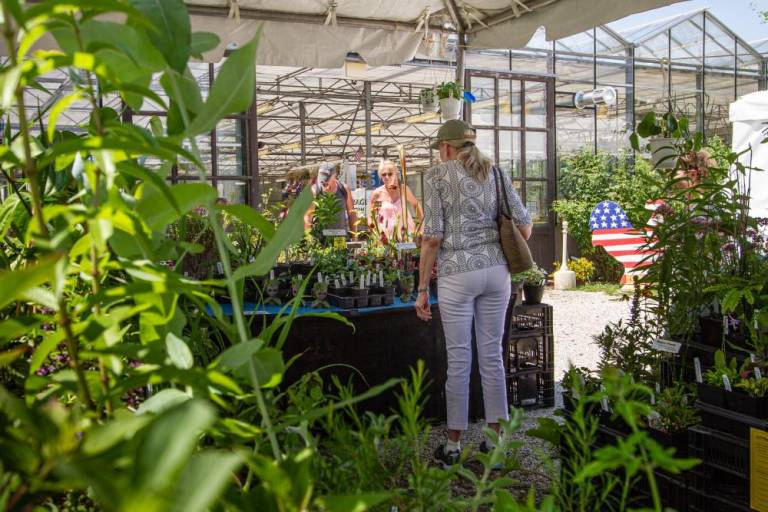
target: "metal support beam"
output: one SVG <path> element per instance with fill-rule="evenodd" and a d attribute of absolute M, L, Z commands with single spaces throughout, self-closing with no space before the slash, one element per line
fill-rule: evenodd
<path fill-rule="evenodd" d="M 371 114 L 373 107 L 371 96 L 371 85 L 370 81 L 364 81 L 364 103 L 365 125 L 366 157 L 366 166 L 365 171 L 367 180 L 370 179 L 370 164 L 369 164 L 372 154 L 371 123 Z"/>
<path fill-rule="evenodd" d="M 299 113 L 300 131 L 301 159 L 302 165 L 306 164 L 306 108 L 304 102 L 299 102 Z"/>
<path fill-rule="evenodd" d="M 259 169 L 258 140 L 259 136 L 258 131 L 258 123 L 256 94 L 254 90 L 254 96 L 252 104 L 247 114 L 245 119 L 247 127 L 246 131 L 247 135 L 247 145 L 248 149 L 247 158 L 248 165 L 247 172 L 251 177 L 249 184 L 249 201 L 250 205 L 257 208 L 260 206 L 259 174 Z"/>
<path fill-rule="evenodd" d="M 295 23 L 301 23 L 319 25 L 324 25 L 326 20 L 326 14 L 314 14 L 274 11 L 246 8 L 241 6 L 239 10 L 241 19 Z M 338 26 L 412 32 L 416 29 L 418 24 L 413 22 L 399 22 L 387 20 L 368 19 L 337 16 L 336 21 Z M 229 6 L 216 6 L 188 5 L 187 8 L 190 15 L 227 18 L 229 13 Z M 430 31 L 449 32 L 443 29 L 441 25 L 436 21 L 430 24 Z"/>

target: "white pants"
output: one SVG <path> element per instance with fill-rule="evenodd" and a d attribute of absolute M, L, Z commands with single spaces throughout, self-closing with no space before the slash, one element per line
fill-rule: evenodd
<path fill-rule="evenodd" d="M 486 422 L 491 423 L 509 419 L 505 374 L 502 355 L 502 339 L 511 286 L 508 268 L 504 265 L 442 277 L 438 279 L 439 308 L 446 342 L 447 362 L 446 400 L 447 404 L 447 428 L 453 430 L 466 430 L 468 426 L 468 409 L 470 377 L 472 364 L 472 327 L 474 318 L 479 370 L 481 376 Z"/>

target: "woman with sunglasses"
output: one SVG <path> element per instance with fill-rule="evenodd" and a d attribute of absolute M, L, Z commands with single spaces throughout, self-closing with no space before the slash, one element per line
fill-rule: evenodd
<path fill-rule="evenodd" d="M 402 191 L 397 168 L 394 162 L 384 159 L 380 162 L 378 173 L 384 183 L 381 187 L 374 190 L 370 198 L 368 216 L 370 229 L 378 229 L 379 233 L 384 233 L 390 240 L 394 236 L 396 226 L 400 229 L 400 237 L 406 229 L 403 220 Z M 423 217 L 423 210 L 415 196 L 407 185 L 403 185 L 405 189 L 406 203 L 411 206 L 416 213 L 417 224 L 420 225 Z M 416 228 L 413 218 L 405 207 L 409 233 L 414 233 Z"/>

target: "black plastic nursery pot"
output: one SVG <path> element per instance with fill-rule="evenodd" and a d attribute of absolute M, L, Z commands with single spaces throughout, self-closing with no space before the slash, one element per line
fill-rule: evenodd
<path fill-rule="evenodd" d="M 649 428 L 649 432 L 652 438 L 665 448 L 675 448 L 675 452 L 678 456 L 686 454 L 688 451 L 688 431 L 686 430 L 679 432 L 669 433 L 653 428 Z"/>
<path fill-rule="evenodd" d="M 306 276 L 310 274 L 313 270 L 314 266 L 306 262 L 296 262 L 290 264 L 289 268 L 291 275 L 301 275 Z"/>
<path fill-rule="evenodd" d="M 545 285 L 537 285 L 523 284 L 524 301 L 526 305 L 534 305 L 541 304 L 543 297 L 545 289 Z"/>
<path fill-rule="evenodd" d="M 741 414 L 759 419 L 768 419 L 768 397 L 753 397 L 747 394 L 737 390 L 729 392 L 722 388 L 717 387 L 702 383 L 697 384 L 699 401 Z"/>
<path fill-rule="evenodd" d="M 699 317 L 699 327 L 700 329 L 699 340 L 702 344 L 713 347 L 719 347 L 722 345 L 723 333 L 723 325 L 722 318 L 714 317 Z"/>
<path fill-rule="evenodd" d="M 725 389 L 704 383 L 697 383 L 697 391 L 698 401 L 723 408 L 725 407 Z"/>

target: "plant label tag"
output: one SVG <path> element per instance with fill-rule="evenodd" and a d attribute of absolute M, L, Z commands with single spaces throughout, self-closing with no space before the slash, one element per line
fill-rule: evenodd
<path fill-rule="evenodd" d="M 753 363 L 757 362 L 756 361 L 756 357 L 755 353 L 750 353 L 750 361 Z"/>
<path fill-rule="evenodd" d="M 338 289 L 340 288 L 339 283 L 338 277 L 337 279 L 334 279 L 334 286 L 337 290 Z"/>
<path fill-rule="evenodd" d="M 404 243 L 399 243 L 395 244 L 395 247 L 397 251 L 401 251 L 414 250 L 416 249 L 416 244 L 412 242 L 408 242 Z"/>
<path fill-rule="evenodd" d="M 755 379 L 757 380 L 761 380 L 762 378 L 762 373 L 760 368 L 759 367 L 755 367 L 754 370 Z"/>
<path fill-rule="evenodd" d="M 218 274 L 223 274 L 224 272 L 224 270 L 222 262 L 218 261 L 216 264 L 216 267 Z"/>
<path fill-rule="evenodd" d="M 274 280 L 275 278 L 275 272 L 274 270 L 270 270 L 270 272 L 269 276 L 270 280 Z"/>
<path fill-rule="evenodd" d="M 330 237 L 346 237 L 347 233 L 347 231 L 343 229 L 324 229 L 322 232 L 323 236 Z"/>
<path fill-rule="evenodd" d="M 603 396 L 601 400 L 601 405 L 602 409 L 606 412 L 610 412 L 609 402 L 607 396 Z M 605 391 L 605 387 L 601 385 L 601 389 L 604 393 Z"/>
<path fill-rule="evenodd" d="M 728 376 L 724 374 L 722 376 L 724 387 L 728 392 L 732 392 L 732 388 L 730 380 Z"/>
<path fill-rule="evenodd" d="M 655 385 L 655 391 L 656 393 L 660 393 L 661 391 L 661 386 L 659 382 L 656 382 Z"/>
<path fill-rule="evenodd" d="M 682 344 L 681 343 L 670 340 L 659 338 L 653 342 L 652 347 L 655 350 L 674 354 L 678 354 Z"/>
<path fill-rule="evenodd" d="M 655 405 L 656 404 L 655 393 L 653 392 L 651 392 L 650 397 L 650 403 L 651 405 Z"/>
<path fill-rule="evenodd" d="M 697 357 L 694 358 L 694 362 L 695 378 L 697 383 L 703 383 L 703 377 L 700 359 Z"/>

